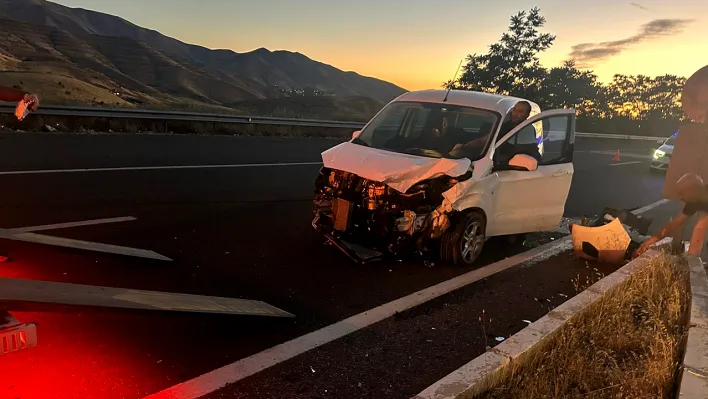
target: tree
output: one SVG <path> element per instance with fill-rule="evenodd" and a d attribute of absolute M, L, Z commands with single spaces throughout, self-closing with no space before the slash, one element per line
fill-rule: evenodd
<path fill-rule="evenodd" d="M 541 16 L 539 7 L 534 7 L 528 12 L 522 11 L 511 17 L 511 21 L 507 32 L 503 34 L 499 42 L 491 45 L 487 54 L 472 54 L 467 56 L 467 62 L 463 69 L 463 73 L 457 82 L 457 86 L 464 89 L 525 97 L 534 97 L 541 89 L 541 83 L 546 71 L 540 64 L 538 54 L 549 48 L 555 40 L 555 36 L 547 33 L 540 34 L 538 30 L 544 25 L 546 20 Z"/>
<path fill-rule="evenodd" d="M 577 69 L 574 61 L 567 61 L 560 67 L 552 68 L 541 81 L 541 88 L 538 101 L 540 106 L 544 109 L 567 108 L 574 108 L 578 110 L 579 115 L 592 115 L 597 116 L 602 113 L 601 106 L 597 102 L 601 85 L 597 80 L 597 76 L 591 71 Z"/>
<path fill-rule="evenodd" d="M 541 16 L 539 8 L 535 7 L 528 12 L 522 11 L 511 17 L 508 31 L 503 34 L 499 42 L 492 44 L 486 54 L 469 54 L 459 79 L 446 81 L 441 85 L 446 89 L 452 88 L 479 91 L 528 98 L 539 104 L 542 109 L 575 108 L 578 112 L 578 126 L 597 131 L 635 133 L 642 131 L 664 134 L 665 128 L 685 118 L 680 102 L 681 91 L 687 79 L 673 75 L 665 75 L 652 78 L 644 75 L 615 75 L 610 83 L 602 84 L 591 70 L 578 69 L 574 61 L 565 61 L 562 66 L 547 69 L 540 65 L 539 54 L 551 47 L 555 39 L 554 35 L 539 32 L 545 23 L 545 18 Z"/>
<path fill-rule="evenodd" d="M 607 86 L 611 106 L 618 115 L 638 120 L 657 119 L 672 119 L 679 120 L 684 116 L 680 103 L 681 92 L 686 79 L 673 75 L 666 75 L 653 78 L 643 75 L 627 75 L 617 74 Z"/>
<path fill-rule="evenodd" d="M 683 88 L 687 78 L 667 74 L 662 76 L 655 77 L 648 91 L 643 95 L 643 99 L 648 105 L 648 118 L 673 119 L 680 120 L 685 118 L 683 110 L 680 101 Z"/>

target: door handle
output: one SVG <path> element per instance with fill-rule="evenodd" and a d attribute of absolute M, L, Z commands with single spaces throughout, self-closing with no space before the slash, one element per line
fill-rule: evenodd
<path fill-rule="evenodd" d="M 561 170 L 561 171 L 554 172 L 552 176 L 557 177 L 567 175 L 569 174 L 569 171 L 565 170 Z"/>

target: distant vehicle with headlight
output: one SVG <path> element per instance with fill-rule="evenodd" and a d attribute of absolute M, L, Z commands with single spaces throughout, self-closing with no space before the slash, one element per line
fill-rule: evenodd
<path fill-rule="evenodd" d="M 665 140 L 659 140 L 658 143 L 661 144 L 659 148 L 654 151 L 652 159 L 650 163 L 650 171 L 666 171 L 670 162 L 674 147 L 675 142 L 678 132 L 675 132 L 672 136 Z"/>

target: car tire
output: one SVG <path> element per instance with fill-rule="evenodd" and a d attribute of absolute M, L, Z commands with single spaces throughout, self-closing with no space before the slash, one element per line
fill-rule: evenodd
<path fill-rule="evenodd" d="M 485 242 L 486 220 L 483 214 L 478 211 L 470 211 L 460 216 L 450 229 L 443 234 L 440 246 L 440 257 L 444 262 L 460 266 L 470 266 L 474 264 L 482 251 Z"/>

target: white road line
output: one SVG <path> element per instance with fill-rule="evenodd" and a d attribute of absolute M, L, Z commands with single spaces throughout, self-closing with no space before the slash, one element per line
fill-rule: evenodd
<path fill-rule="evenodd" d="M 322 165 L 322 162 L 294 162 L 292 163 L 266 163 L 244 164 L 224 164 L 202 165 L 186 165 L 164 166 L 148 166 L 126 167 L 89 168 L 77 169 L 60 169 L 38 170 L 6 171 L 0 171 L 0 175 L 18 175 L 41 174 L 66 173 L 101 172 L 125 171 L 160 170 L 187 169 L 244 168 L 261 167 L 303 166 L 316 165 Z"/>
<path fill-rule="evenodd" d="M 0 228 L 0 239 L 5 239 L 37 243 L 41 244 L 79 249 L 91 251 L 146 258 L 168 261 L 172 261 L 172 259 L 150 250 L 120 246 L 100 243 L 32 233 L 34 231 L 38 231 L 65 228 L 92 225 L 130 221 L 138 220 L 134 217 L 128 216 L 126 217 L 121 217 L 100 219 L 54 224 L 7 229 Z"/>
<path fill-rule="evenodd" d="M 129 216 L 125 217 L 120 217 L 99 219 L 95 219 L 83 221 L 72 222 L 25 227 L 8 229 L 4 229 L 5 233 L 13 234 L 48 230 L 52 230 L 68 228 L 102 224 L 123 222 L 128 221 L 133 221 L 138 220 L 134 217 Z"/>
<path fill-rule="evenodd" d="M 220 389 L 229 384 L 237 382 L 299 355 L 352 333 L 406 310 L 414 307 L 519 264 L 536 259 L 542 259 L 552 254 L 571 248 L 571 237 L 567 236 L 562 239 L 541 246 L 475 270 L 382 305 L 268 349 L 148 396 L 142 399 L 196 399 Z M 661 200 L 633 211 L 638 215 L 669 201 Z"/>
<path fill-rule="evenodd" d="M 667 203 L 671 201 L 667 199 L 663 199 L 656 202 L 637 209 L 632 212 L 636 215 L 638 215 L 649 211 L 650 210 Z"/>
<path fill-rule="evenodd" d="M 610 164 L 610 166 L 615 166 L 628 165 L 642 163 L 642 161 L 633 161 L 631 162 L 626 162 L 620 163 Z"/>
<path fill-rule="evenodd" d="M 396 313 L 404 311 L 516 265 L 561 249 L 570 248 L 570 237 L 547 244 L 478 269 L 419 291 L 307 334 L 220 368 L 147 397 L 144 399 L 194 399 L 218 390 L 227 384 L 236 382 L 289 359 L 366 327 L 392 316 Z"/>
<path fill-rule="evenodd" d="M 108 253 L 167 261 L 173 260 L 151 250 L 120 246 L 95 242 L 86 241 L 67 238 L 33 233 L 26 233 L 8 234 L 4 231 L 0 231 L 0 239 L 5 239 L 28 242 L 79 249 L 83 250 Z"/>

